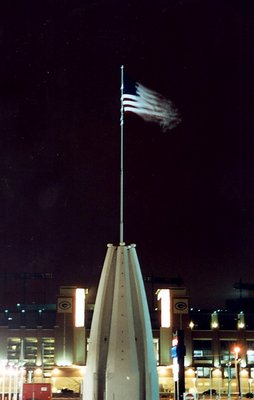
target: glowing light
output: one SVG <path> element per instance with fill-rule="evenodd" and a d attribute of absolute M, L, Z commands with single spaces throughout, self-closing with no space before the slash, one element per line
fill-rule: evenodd
<path fill-rule="evenodd" d="M 195 371 L 191 368 L 189 368 L 186 370 L 186 374 L 189 376 L 194 376 L 195 375 Z"/>
<path fill-rule="evenodd" d="M 60 359 L 58 363 L 57 361 L 57 365 L 62 367 L 64 366 L 68 366 L 72 365 L 72 364 L 71 360 L 63 359 L 61 359 L 61 361 Z"/>
<path fill-rule="evenodd" d="M 221 376 L 221 370 L 218 368 L 217 367 L 214 371 L 214 375 L 218 377 Z"/>
<path fill-rule="evenodd" d="M 40 368 L 36 368 L 34 372 L 36 375 L 41 375 L 42 373 L 42 369 Z"/>
<path fill-rule="evenodd" d="M 79 288 L 76 289 L 75 304 L 75 327 L 84 327 L 85 321 L 85 289 Z"/>
<path fill-rule="evenodd" d="M 78 367 L 81 374 L 84 374 L 86 369 L 86 366 L 80 366 Z"/>
<path fill-rule="evenodd" d="M 238 314 L 238 320 L 237 325 L 238 329 L 242 329 L 245 328 L 245 320 L 243 312 L 242 312 Z"/>
<path fill-rule="evenodd" d="M 168 376 L 169 371 L 169 367 L 165 366 L 162 366 L 158 367 L 158 370 L 159 376 Z"/>
<path fill-rule="evenodd" d="M 60 371 L 58 368 L 54 368 L 52 371 L 52 373 L 57 375 L 61 372 Z"/>
<path fill-rule="evenodd" d="M 168 289 L 160 289 L 158 292 L 157 299 L 160 300 L 161 300 L 161 327 L 168 328 L 170 327 L 170 290 Z"/>
<path fill-rule="evenodd" d="M 219 324 L 217 312 L 214 312 L 211 316 L 211 328 L 214 329 L 219 328 Z"/>
<path fill-rule="evenodd" d="M 235 359 L 238 359 L 238 356 L 240 351 L 240 347 L 238 346 L 236 346 L 234 347 Z"/>

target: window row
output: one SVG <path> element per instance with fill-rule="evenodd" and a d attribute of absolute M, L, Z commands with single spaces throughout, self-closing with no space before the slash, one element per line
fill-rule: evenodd
<path fill-rule="evenodd" d="M 41 365 L 46 369 L 52 367 L 54 364 L 55 346 L 55 342 L 54 338 L 50 337 L 45 337 L 41 339 L 40 343 L 38 342 L 38 338 L 32 337 L 26 337 L 23 341 L 19 338 L 12 337 L 7 339 L 7 359 L 9 362 L 18 363 L 22 362 L 27 366 L 36 366 L 38 361 L 39 355 L 41 360 Z"/>
<path fill-rule="evenodd" d="M 193 357 L 194 361 L 204 361 L 202 362 L 211 361 L 215 356 L 219 359 L 221 364 L 229 364 L 234 362 L 236 358 L 240 360 L 244 356 L 247 364 L 254 364 L 254 341 L 250 340 L 245 342 L 244 348 L 235 341 L 231 340 L 219 340 L 219 343 L 217 351 L 214 350 L 212 340 L 193 340 Z"/>

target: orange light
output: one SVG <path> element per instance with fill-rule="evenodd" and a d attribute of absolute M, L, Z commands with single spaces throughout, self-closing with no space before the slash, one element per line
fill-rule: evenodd
<path fill-rule="evenodd" d="M 235 358 L 238 359 L 238 357 L 240 350 L 241 350 L 239 346 L 235 346 L 234 348 Z"/>

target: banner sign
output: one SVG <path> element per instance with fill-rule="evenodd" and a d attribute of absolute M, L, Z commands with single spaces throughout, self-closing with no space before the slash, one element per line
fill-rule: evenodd
<path fill-rule="evenodd" d="M 188 298 L 173 298 L 173 313 L 176 314 L 188 314 L 189 310 L 189 303 Z"/>
<path fill-rule="evenodd" d="M 57 312 L 60 313 L 72 313 L 72 298 L 70 297 L 61 297 L 57 299 Z"/>

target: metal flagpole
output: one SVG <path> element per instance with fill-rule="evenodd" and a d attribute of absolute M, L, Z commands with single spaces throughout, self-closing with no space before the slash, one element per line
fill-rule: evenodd
<path fill-rule="evenodd" d="M 120 245 L 124 244 L 123 233 L 123 223 L 124 225 L 123 218 L 123 174 L 124 170 L 123 157 L 123 137 L 124 131 L 123 133 L 124 125 L 124 116 L 123 101 L 124 81 L 124 67 L 122 64 L 121 69 L 121 107 L 120 128 L 121 133 L 120 146 Z"/>

